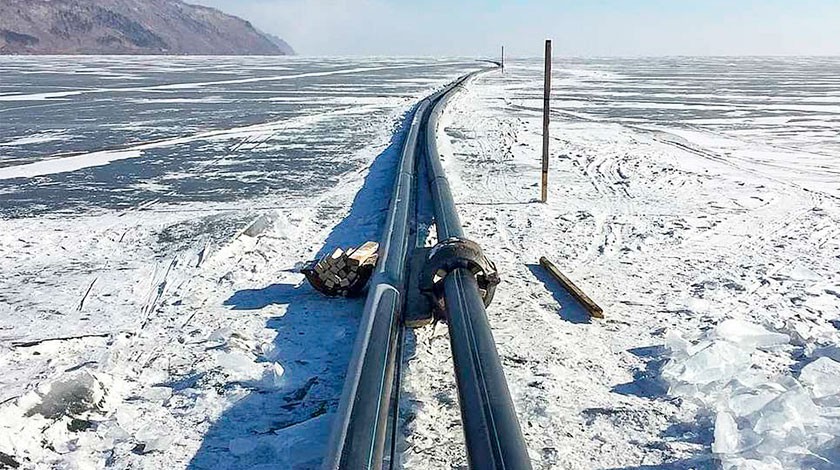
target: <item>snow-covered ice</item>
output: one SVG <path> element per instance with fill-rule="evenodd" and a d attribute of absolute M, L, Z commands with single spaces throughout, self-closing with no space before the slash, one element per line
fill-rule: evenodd
<path fill-rule="evenodd" d="M 379 235 L 405 112 L 424 95 L 478 64 L 450 59 L 87 58 L 2 58 L 0 67 L 0 176 L 0 203 L 0 456 L 40 468 L 315 468 L 322 457 L 362 307 L 360 299 L 323 299 L 302 282 L 298 263 L 335 244 L 350 245 Z M 504 73 L 492 71 L 472 80 L 447 108 L 439 132 L 444 161 L 468 237 L 480 242 L 504 276 L 488 313 L 535 469 L 835 468 L 838 464 L 840 336 L 840 147 L 837 140 L 840 61 L 828 58 L 669 58 L 665 59 L 558 59 L 555 64 L 549 204 L 539 204 L 541 61 L 510 61 Z M 398 433 L 399 466 L 414 469 L 452 468 L 467 465 L 445 324 L 409 333 Z M 606 310 L 606 320 L 592 320 L 538 267 L 539 256 L 548 256 Z M 128 158 L 100 159 L 95 153 L 140 152 Z"/>
<path fill-rule="evenodd" d="M 323 299 L 303 283 L 298 265 L 329 245 L 358 243 L 379 235 L 399 148 L 403 116 L 421 98 L 478 65 L 472 60 L 245 58 L 6 58 L 0 59 L 0 87 L 19 101 L 0 103 L 0 142 L 15 144 L 0 147 L 0 393 L 0 453 L 28 468 L 189 468 L 312 467 L 319 461 L 339 397 L 361 300 Z M 21 102 L 23 94 L 51 93 L 69 83 L 81 90 L 108 90 Z M 131 84 L 117 88 L 103 71 L 134 75 Z M 90 69 L 81 79 L 72 72 Z M 226 97 L 208 102 L 201 97 Z"/>
<path fill-rule="evenodd" d="M 834 406 L 811 395 L 814 388 L 800 374 L 817 357 L 837 359 L 840 267 L 840 153 L 835 136 L 840 115 L 832 98 L 840 89 L 837 59 L 674 58 L 670 59 L 555 59 L 549 203 L 539 205 L 542 86 L 541 61 L 512 61 L 505 72 L 481 75 L 452 102 L 441 127 L 447 167 L 468 236 L 481 243 L 500 270 L 502 281 L 488 313 L 535 468 L 685 469 L 729 467 L 742 468 L 837 468 L 836 425 L 826 421 Z M 466 464 L 445 326 L 416 332 L 407 363 L 402 460 L 406 468 L 448 468 Z M 591 321 L 538 266 L 539 256 L 548 256 L 605 309 L 605 321 Z"/>

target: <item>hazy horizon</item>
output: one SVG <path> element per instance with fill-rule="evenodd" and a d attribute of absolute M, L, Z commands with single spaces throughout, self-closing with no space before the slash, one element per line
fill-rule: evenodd
<path fill-rule="evenodd" d="M 692 0 L 676 2 L 652 0 L 582 2 L 541 0 L 519 1 L 514 4 L 493 0 L 469 0 L 456 4 L 435 0 L 405 4 L 387 0 L 187 0 L 196 3 L 211 6 L 251 21 L 256 27 L 285 39 L 300 55 L 365 56 L 495 56 L 503 43 L 510 57 L 536 57 L 542 54 L 543 40 L 553 38 L 555 55 L 575 57 L 714 56 L 840 56 L 840 29 L 836 28 L 836 19 L 840 17 L 840 3 L 827 0 L 806 0 L 794 3 L 780 0 L 727 2 L 722 0 Z"/>

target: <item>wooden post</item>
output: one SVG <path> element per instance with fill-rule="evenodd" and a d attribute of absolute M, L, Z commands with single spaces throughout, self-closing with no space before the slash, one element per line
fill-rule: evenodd
<path fill-rule="evenodd" d="M 503 44 L 501 47 L 501 66 L 502 72 L 504 72 L 505 64 L 505 48 Z"/>
<path fill-rule="evenodd" d="M 547 202 L 548 170 L 549 160 L 549 135 L 550 113 L 551 77 L 552 55 L 552 47 L 551 40 L 546 40 L 545 45 L 545 70 L 544 93 L 543 139 L 542 160 L 542 171 L 541 200 L 543 203 Z"/>

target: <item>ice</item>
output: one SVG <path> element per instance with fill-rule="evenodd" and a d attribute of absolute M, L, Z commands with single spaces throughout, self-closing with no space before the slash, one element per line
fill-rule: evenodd
<path fill-rule="evenodd" d="M 805 390 L 800 387 L 788 391 L 771 401 L 757 412 L 759 418 L 755 421 L 753 429 L 760 434 L 767 434 L 779 437 L 783 437 L 796 431 L 805 432 L 806 425 L 814 424 L 818 421 L 819 409 L 810 398 Z"/>
<path fill-rule="evenodd" d="M 155 402 L 165 402 L 171 398 L 173 393 L 171 388 L 159 386 L 155 386 L 147 389 L 143 394 L 143 398 L 150 401 Z"/>
<path fill-rule="evenodd" d="M 285 371 L 281 365 L 277 363 L 273 363 L 266 365 L 261 384 L 264 389 L 275 389 L 283 386 L 284 378 L 283 376 Z"/>
<path fill-rule="evenodd" d="M 729 406 L 737 416 L 743 416 L 749 415 L 761 409 L 780 394 L 778 390 L 772 390 L 768 388 L 763 390 L 759 389 L 751 389 L 747 387 L 743 387 L 729 398 Z"/>
<path fill-rule="evenodd" d="M 243 381 L 258 380 L 262 378 L 263 374 L 263 367 L 254 361 L 253 357 L 241 352 L 236 351 L 234 352 L 222 352 L 217 355 L 217 361 L 224 371 L 229 375 L 232 380 L 239 381 Z"/>
<path fill-rule="evenodd" d="M 812 270 L 800 264 L 796 264 L 785 273 L 792 279 L 798 281 L 816 281 L 822 279 L 820 275 L 816 273 Z"/>
<path fill-rule="evenodd" d="M 64 416 L 80 416 L 89 411 L 98 411 L 105 394 L 105 387 L 95 376 L 85 372 L 72 377 L 49 384 L 43 388 L 44 392 L 42 400 L 28 411 L 27 415 L 39 414 L 47 418 L 55 419 Z"/>
<path fill-rule="evenodd" d="M 830 468 L 840 464 L 833 450 L 833 438 L 840 429 L 840 413 L 834 413 L 835 408 L 819 405 L 828 397 L 840 394 L 840 364 L 829 357 L 820 357 L 803 368 L 798 380 L 789 374 L 770 375 L 755 368 L 754 360 L 760 350 L 789 346 L 790 336 L 770 331 L 761 326 L 740 320 L 726 320 L 696 340 L 690 341 L 675 333 L 668 333 L 666 340 L 671 357 L 662 370 L 662 376 L 668 383 L 672 394 L 682 396 L 715 413 L 713 452 L 718 455 L 723 469 L 809 468 L 817 461 L 820 465 L 812 468 Z"/>
<path fill-rule="evenodd" d="M 210 334 L 208 338 L 208 342 L 223 344 L 227 343 L 233 334 L 233 330 L 229 327 L 224 327 L 215 330 Z"/>
<path fill-rule="evenodd" d="M 662 376 L 675 383 L 703 386 L 716 382 L 726 382 L 750 367 L 750 352 L 740 348 L 736 345 L 723 341 L 719 341 L 710 344 L 691 355 L 691 350 L 686 352 L 690 353 L 680 361 L 669 362 L 663 369 Z"/>
<path fill-rule="evenodd" d="M 739 434 L 737 424 L 731 414 L 724 412 L 719 412 L 715 420 L 714 441 L 711 448 L 714 453 L 721 454 L 735 453 L 738 449 L 739 443 Z"/>
<path fill-rule="evenodd" d="M 715 335 L 718 337 L 747 348 L 765 348 L 777 346 L 789 343 L 790 339 L 788 335 L 780 333 L 773 333 L 758 325 L 745 321 L 732 319 L 728 319 L 719 324 L 715 329 Z"/>
<path fill-rule="evenodd" d="M 527 349 L 529 365 L 507 378 L 530 443 L 535 467 L 552 468 L 680 466 L 765 469 L 836 468 L 840 413 L 834 396 L 815 398 L 815 387 L 797 372 L 821 355 L 840 361 L 836 339 L 838 199 L 837 195 L 838 139 L 831 135 L 833 117 L 782 113 L 773 107 L 808 99 L 838 98 L 838 64 L 813 63 L 818 89 L 797 77 L 800 62 L 741 63 L 732 68 L 703 60 L 688 68 L 636 59 L 625 62 L 596 61 L 572 67 L 628 71 L 620 83 L 580 77 L 556 90 L 559 98 L 577 107 L 554 122 L 552 173 L 565 184 L 552 186 L 549 204 L 534 204 L 533 150 L 542 142 L 534 90 L 542 90 L 542 63 L 474 80 L 446 113 L 447 169 L 468 233 L 498 257 L 507 285 L 489 312 L 502 358 Z M 329 244 L 344 243 L 345 226 L 367 237 L 378 236 L 379 201 L 400 142 L 391 136 L 402 113 L 461 69 L 438 73 L 407 69 L 404 73 L 346 75 L 283 86 L 200 86 L 186 94 L 163 89 L 144 102 L 135 92 L 84 93 L 46 106 L 3 110 L 12 125 L 0 141 L 66 128 L 67 140 L 4 147 L 12 166 L 48 162 L 28 172 L 52 174 L 25 180 L 0 179 L 2 284 L 0 364 L 4 373 L 0 404 L 0 450 L 35 468 L 71 468 L 82 461 L 117 468 L 314 468 L 322 458 L 358 322 L 359 302 L 334 302 L 291 287 L 301 280 L 293 266 Z M 467 466 L 452 379 L 446 330 L 421 331 L 406 369 L 401 407 L 400 466 L 421 470 Z M 36 386 L 76 367 L 126 378 L 117 388 L 106 382 L 114 413 L 86 412 L 95 426 L 84 432 L 68 432 L 68 417 L 22 416 L 48 393 Z M 534 253 L 554 253 L 569 264 L 594 299 L 609 305 L 615 322 L 602 327 L 572 322 L 555 308 L 554 289 L 522 270 Z M 154 59 L 135 68 L 148 85 L 213 81 L 217 61 L 243 76 L 265 76 L 238 59 L 191 60 L 189 76 L 144 72 L 162 60 L 178 69 L 181 59 Z M 51 67 L 56 72 L 16 79 L 0 70 L 0 82 L 23 93 L 102 88 L 60 75 L 85 65 L 75 58 Z M 619 415 L 578 428 L 579 411 L 607 404 L 622 405 Z M 109 338 L 49 342 L 34 348 L 11 348 L 9 341 L 101 333 Z M 663 371 L 658 349 L 624 354 L 629 347 L 659 344 L 668 329 L 669 366 Z M 798 149 L 797 139 L 815 153 L 749 157 L 744 150 Z M 55 174 L 69 164 L 103 163 L 122 151 L 143 153 L 94 168 Z M 341 70 L 346 64 L 318 61 L 286 64 L 290 69 Z M 121 149 L 86 161 L 51 159 L 96 153 L 104 148 Z M 259 224 L 236 242 L 231 239 L 266 213 L 275 223 Z M 138 433 L 146 424 L 179 440 L 167 446 L 155 432 Z M 311 378 L 318 380 L 303 400 L 286 405 Z M 41 70 L 58 59 L 37 58 L 27 68 Z M 76 308 L 96 275 L 98 279 L 81 312 Z M 711 99 L 724 111 L 691 108 Z M 756 321 L 756 326 L 721 321 L 725 316 Z M 524 308 L 530 313 L 522 319 L 503 315 Z M 740 80 L 746 81 L 718 96 L 714 91 Z M 779 332 L 795 337 L 796 345 L 786 345 Z M 611 436 L 615 446 L 603 446 L 599 436 Z M 668 380 L 670 396 L 655 382 Z M 23 91 L 37 77 L 37 89 Z"/>
<path fill-rule="evenodd" d="M 800 375 L 800 381 L 804 384 L 810 386 L 814 398 L 818 399 L 834 395 L 840 394 L 840 363 L 837 362 L 827 357 L 821 357 L 803 368 Z"/>
<path fill-rule="evenodd" d="M 777 459 L 770 459 L 762 460 L 737 458 L 735 459 L 730 459 L 721 466 L 725 470 L 786 470 Z"/>
<path fill-rule="evenodd" d="M 175 440 L 174 436 L 162 434 L 164 430 L 158 426 L 151 424 L 142 428 L 135 433 L 135 438 L 139 444 L 143 444 L 142 453 L 146 453 L 158 451 L 165 451 Z"/>

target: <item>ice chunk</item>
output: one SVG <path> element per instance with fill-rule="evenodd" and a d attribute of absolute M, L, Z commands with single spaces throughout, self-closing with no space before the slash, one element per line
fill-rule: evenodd
<path fill-rule="evenodd" d="M 261 383 L 261 387 L 268 389 L 275 389 L 281 387 L 283 384 L 284 369 L 279 363 L 271 363 L 266 366 Z"/>
<path fill-rule="evenodd" d="M 814 336 L 812 329 L 809 325 L 803 322 L 788 320 L 785 324 L 785 330 L 790 336 L 792 344 L 799 346 L 807 346 L 811 341 Z"/>
<path fill-rule="evenodd" d="M 263 368 L 260 364 L 256 363 L 253 358 L 246 354 L 239 352 L 222 352 L 217 355 L 217 362 L 228 374 L 231 379 L 241 381 L 258 380 L 262 378 Z"/>
<path fill-rule="evenodd" d="M 63 380 L 53 382 L 42 389 L 43 395 L 41 402 L 35 405 L 27 412 L 27 416 L 39 414 L 49 419 L 55 419 L 65 416 L 78 416 L 90 411 L 98 411 L 105 395 L 105 385 L 91 374 L 87 372 L 82 372 Z"/>
<path fill-rule="evenodd" d="M 760 326 L 746 321 L 732 319 L 728 319 L 719 324 L 714 331 L 716 337 L 726 340 L 744 347 L 753 348 L 766 348 L 789 343 L 790 337 L 784 334 L 771 332 Z"/>
<path fill-rule="evenodd" d="M 677 354 L 684 353 L 688 350 L 691 345 L 690 342 L 685 339 L 678 333 L 674 331 L 668 331 L 665 338 L 665 345 L 668 350 L 673 354 Z"/>
<path fill-rule="evenodd" d="M 814 281 L 822 279 L 820 275 L 816 273 L 812 270 L 800 264 L 796 264 L 795 266 L 790 269 L 785 273 L 790 279 L 800 281 Z"/>
<path fill-rule="evenodd" d="M 173 394 L 173 392 L 171 388 L 163 386 L 154 386 L 144 390 L 142 395 L 144 399 L 154 402 L 165 402 L 171 398 Z"/>
<path fill-rule="evenodd" d="M 811 357 L 825 356 L 804 367 L 798 380 L 788 374 L 770 374 L 759 367 L 753 367 L 752 354 L 759 349 L 788 343 L 788 336 L 769 331 L 760 326 L 737 320 L 727 320 L 695 341 L 686 341 L 674 333 L 666 337 L 670 357 L 660 373 L 669 386 L 669 393 L 682 396 L 700 406 L 716 411 L 712 450 L 717 456 L 723 469 L 739 469 L 840 468 L 840 452 L 836 451 L 840 437 L 840 407 L 834 408 L 840 401 L 840 361 L 833 360 L 833 354 L 840 349 L 833 345 L 820 349 L 813 344 L 813 335 L 796 333 L 805 346 L 806 354 Z"/>
<path fill-rule="evenodd" d="M 696 353 L 681 360 L 669 361 L 663 368 L 662 374 L 665 379 L 670 381 L 703 386 L 715 382 L 726 382 L 750 368 L 751 362 L 750 352 L 728 342 L 719 341 L 713 343 Z"/>
<path fill-rule="evenodd" d="M 719 412 L 715 420 L 714 439 L 712 446 L 712 451 L 717 454 L 729 454 L 737 452 L 739 444 L 739 433 L 737 424 L 731 414 L 724 412 Z"/>
<path fill-rule="evenodd" d="M 805 390 L 800 387 L 789 390 L 767 404 L 760 412 L 760 418 L 755 422 L 754 431 L 760 434 L 767 433 L 781 438 L 794 431 L 805 432 L 805 426 L 816 422 L 819 418 L 819 410 Z"/>
<path fill-rule="evenodd" d="M 810 386 L 813 397 L 818 399 L 833 395 L 840 394 L 840 363 L 837 362 L 827 357 L 821 357 L 803 368 L 800 375 L 800 379 L 803 384 Z"/>
<path fill-rule="evenodd" d="M 222 327 L 212 332 L 208 338 L 208 342 L 223 344 L 227 342 L 233 333 L 233 330 L 229 327 Z"/>
<path fill-rule="evenodd" d="M 175 440 L 174 436 L 161 434 L 165 428 L 152 425 L 147 425 L 142 428 L 135 434 L 135 438 L 138 442 L 143 445 L 142 453 L 147 453 L 157 451 L 165 451 Z"/>
<path fill-rule="evenodd" d="M 785 470 L 784 466 L 777 459 L 769 458 L 762 460 L 739 458 L 731 458 L 722 463 L 722 468 L 725 470 Z"/>
<path fill-rule="evenodd" d="M 771 389 L 769 388 L 753 390 L 745 388 L 739 389 L 729 400 L 729 406 L 736 416 L 747 416 L 761 409 L 774 399 L 780 395 L 780 391 Z"/>

